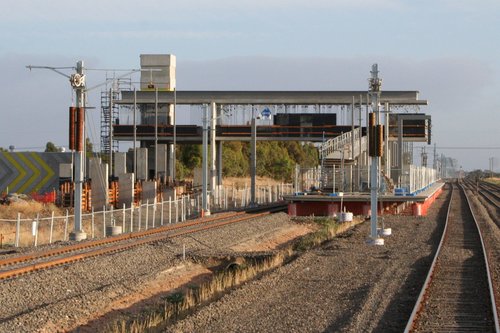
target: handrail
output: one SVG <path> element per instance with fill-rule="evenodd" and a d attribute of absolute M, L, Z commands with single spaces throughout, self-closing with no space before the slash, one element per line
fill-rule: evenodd
<path fill-rule="evenodd" d="M 342 134 L 334 138 L 332 138 L 323 143 L 321 147 L 321 155 L 323 159 L 330 154 L 334 153 L 335 151 L 339 151 L 347 145 L 351 145 L 353 134 L 354 136 L 354 140 L 358 140 L 362 135 L 361 128 L 354 128 L 354 131 L 350 131 Z"/>

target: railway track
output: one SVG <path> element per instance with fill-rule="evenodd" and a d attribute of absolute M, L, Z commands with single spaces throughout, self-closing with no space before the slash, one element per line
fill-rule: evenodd
<path fill-rule="evenodd" d="M 496 185 L 483 181 L 479 182 L 475 182 L 469 179 L 465 179 L 463 182 L 463 185 L 478 196 L 485 200 L 480 200 L 481 203 L 487 211 L 489 215 L 495 224 L 500 228 L 500 187 Z"/>
<path fill-rule="evenodd" d="M 453 185 L 453 190 L 448 209 L 445 229 L 430 270 L 416 304 L 404 332 L 500 332 L 490 271 L 482 237 L 477 223 L 463 188 Z"/>
<path fill-rule="evenodd" d="M 70 263 L 89 258 L 123 251 L 138 246 L 205 230 L 215 228 L 264 216 L 285 209 L 286 205 L 277 205 L 277 206 L 257 208 L 241 212 L 235 212 L 223 214 L 216 216 L 183 223 L 165 225 L 157 228 L 135 233 L 125 234 L 104 239 L 83 242 L 45 251 L 41 251 L 23 255 L 6 258 L 0 260 L 0 280 L 17 277 L 17 276 Z"/>
<path fill-rule="evenodd" d="M 463 183 L 467 188 L 476 193 L 482 196 L 485 200 L 498 209 L 500 209 L 500 187 L 483 181 L 476 183 L 470 180 L 465 180 Z"/>
<path fill-rule="evenodd" d="M 489 184 L 485 182 L 481 182 L 479 185 L 479 192 L 484 198 L 498 209 L 500 209 L 500 189 L 496 186 L 492 184 Z"/>

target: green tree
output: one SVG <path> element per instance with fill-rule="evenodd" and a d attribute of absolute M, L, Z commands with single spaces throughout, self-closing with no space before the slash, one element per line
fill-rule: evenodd
<path fill-rule="evenodd" d="M 49 141 L 46 144 L 45 152 L 60 152 L 63 150 L 59 147 L 58 147 L 53 143 Z"/>
<path fill-rule="evenodd" d="M 223 145 L 222 159 L 223 161 L 223 173 L 225 176 L 236 177 L 241 177 L 249 175 L 249 158 L 247 154 L 248 150 L 245 143 L 236 141 L 232 142 L 224 142 Z"/>
<path fill-rule="evenodd" d="M 263 141 L 257 143 L 257 175 L 264 176 L 279 180 L 291 181 L 296 163 L 304 167 L 313 167 L 319 164 L 317 148 L 312 144 L 302 144 L 298 142 Z M 223 142 L 223 149 L 222 153 L 223 175 L 231 177 L 248 177 L 250 174 L 250 144 L 247 142 L 234 141 L 230 142 Z M 177 156 L 176 173 L 177 177 L 181 179 L 187 176 L 193 176 L 193 168 L 201 166 L 202 160 L 202 149 L 201 145 L 177 145 Z"/>
<path fill-rule="evenodd" d="M 301 161 L 296 161 L 302 166 L 308 168 L 318 166 L 319 162 L 319 152 L 317 148 L 311 143 L 307 143 L 307 144 L 302 145 L 302 150 L 304 151 L 305 159 Z"/>
<path fill-rule="evenodd" d="M 202 159 L 201 152 L 201 145 L 191 144 L 185 145 L 177 145 L 176 150 L 176 179 L 182 179 L 188 177 L 192 177 L 194 174 L 194 168 L 201 166 Z"/>
<path fill-rule="evenodd" d="M 290 156 L 283 142 L 271 141 L 273 142 L 259 142 L 257 145 L 257 175 L 269 177 L 276 179 L 287 181 L 291 180 L 293 168 L 294 168 L 295 162 Z"/>
<path fill-rule="evenodd" d="M 85 144 L 86 154 L 87 158 L 89 158 L 94 157 L 93 150 L 93 144 L 88 137 L 87 139 L 86 137 Z"/>

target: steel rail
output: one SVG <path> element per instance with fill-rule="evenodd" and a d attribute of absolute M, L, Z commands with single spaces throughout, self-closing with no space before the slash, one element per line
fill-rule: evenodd
<path fill-rule="evenodd" d="M 143 234 L 142 237 L 151 236 L 144 239 L 139 239 L 133 243 L 121 244 L 98 249 L 91 250 L 87 252 L 70 255 L 66 257 L 53 259 L 45 262 L 26 265 L 21 267 L 3 271 L 0 272 L 0 280 L 14 277 L 23 274 L 78 261 L 84 259 L 106 254 L 123 251 L 131 248 L 149 243 L 176 237 L 187 234 L 219 227 L 267 215 L 277 211 L 283 210 L 284 206 L 275 206 L 273 207 L 268 207 L 266 212 L 259 213 L 239 212 L 235 214 L 220 216 L 200 221 L 180 225 L 172 226 L 172 228 L 159 230 L 160 228 L 149 230 L 148 231 L 154 230 L 156 232 L 150 232 L 146 235 Z M 132 237 L 126 237 L 108 242 L 101 242 L 92 246 L 82 247 L 80 250 L 118 242 L 132 239 Z M 200 225 L 196 228 L 180 231 L 176 233 L 164 235 L 154 235 L 163 232 L 167 232 L 190 227 Z M 232 220 L 219 222 L 212 224 L 206 224 L 220 220 L 240 216 L 244 216 Z M 43 256 L 39 256 L 30 260 L 34 260 L 44 258 Z M 57 254 L 65 254 L 69 251 L 64 252 L 60 252 Z"/>
<path fill-rule="evenodd" d="M 497 208 L 500 208 L 500 196 L 498 193 L 499 189 L 495 187 L 488 185 L 487 185 L 483 182 L 479 184 L 480 191 L 479 193 L 488 201 Z"/>
<path fill-rule="evenodd" d="M 186 223 L 172 225 L 172 224 L 165 225 L 157 228 L 132 233 L 128 233 L 107 238 L 82 242 L 44 251 L 32 253 L 0 260 L 0 267 L 16 264 L 27 261 L 39 259 L 63 254 L 83 250 L 89 248 L 95 247 L 127 240 L 144 237 L 153 234 L 177 229 L 203 223 L 208 223 L 218 219 L 231 217 L 245 214 L 245 212 L 237 212 L 204 219 Z"/>
<path fill-rule="evenodd" d="M 435 255 L 431 264 L 431 266 L 427 275 L 423 286 L 420 293 L 404 331 L 404 333 L 410 333 L 414 327 L 415 324 L 420 311 L 423 305 L 423 302 L 433 276 L 439 254 L 443 245 L 447 230 L 451 207 L 453 193 L 455 188 L 452 185 L 452 189 L 449 202 L 447 211 L 445 224 L 443 232 Z"/>
<path fill-rule="evenodd" d="M 482 251 L 483 251 L 485 264 L 489 289 L 491 303 L 495 328 L 496 333 L 500 333 L 500 327 L 497 309 L 497 304 L 500 300 L 495 300 L 495 294 L 494 285 L 492 281 L 492 277 L 489 264 L 488 257 L 482 234 L 481 229 L 473 210 L 469 198 L 466 193 L 461 184 L 460 185 L 464 191 L 465 196 L 470 210 L 472 214 L 476 227 L 477 227 L 481 243 Z"/>
<path fill-rule="evenodd" d="M 430 284 L 436 272 L 436 265 L 448 233 L 449 220 L 451 208 L 453 200 L 454 186 L 452 186 L 452 190 L 448 207 L 447 212 L 444 230 L 442 235 L 435 255 L 425 281 L 406 326 L 404 332 L 407 333 L 412 332 L 415 328 L 421 312 L 424 306 L 425 301 L 429 298 L 429 290 Z M 479 237 L 483 254 L 484 263 L 485 265 L 492 311 L 494 328 L 496 333 L 500 333 L 497 309 L 495 299 L 494 287 L 492 281 L 487 254 L 479 225 L 473 211 L 468 197 L 462 185 L 460 185 L 463 192 L 467 200 L 468 207 L 472 215 Z"/>

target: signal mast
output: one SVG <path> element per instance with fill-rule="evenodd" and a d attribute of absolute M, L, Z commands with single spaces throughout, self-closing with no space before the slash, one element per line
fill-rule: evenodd
<path fill-rule="evenodd" d="M 83 171 L 84 153 L 85 112 L 84 105 L 85 83 L 84 64 L 81 60 L 77 62 L 76 67 L 60 67 L 38 66 L 26 66 L 30 71 L 33 69 L 49 69 L 69 79 L 71 85 L 75 92 L 76 99 L 75 106 L 69 107 L 69 148 L 74 152 L 73 168 L 75 177 L 74 182 L 75 191 L 74 208 L 74 228 L 70 235 L 70 240 L 80 241 L 87 238 L 87 234 L 83 231 L 82 224 L 82 187 L 84 179 Z M 71 69 L 76 70 L 76 73 L 69 75 L 60 70 Z"/>
<path fill-rule="evenodd" d="M 370 114 L 369 121 L 369 154 L 371 158 L 370 175 L 371 207 L 371 224 L 369 244 L 376 245 L 384 245 L 384 239 L 379 237 L 378 220 L 378 196 L 379 184 L 378 177 L 380 156 L 382 156 L 383 150 L 383 125 L 379 125 L 380 110 L 379 112 L 382 79 L 378 77 L 378 64 L 372 64 L 371 78 L 369 80 L 369 93 L 371 100 L 373 112 Z M 382 233 L 386 230 L 380 230 Z"/>
<path fill-rule="evenodd" d="M 84 152 L 85 150 L 85 93 L 106 84 L 107 81 L 86 89 L 84 69 L 84 61 L 77 61 L 76 67 L 63 67 L 35 66 L 29 65 L 25 67 L 31 70 L 34 69 L 49 69 L 69 79 L 71 86 L 75 92 L 75 106 L 70 106 L 69 119 L 69 148 L 74 152 L 73 167 L 75 177 L 74 182 L 75 186 L 74 213 L 74 228 L 70 235 L 70 240 L 80 241 L 87 239 L 87 234 L 84 232 L 82 224 L 82 194 L 84 178 L 83 169 L 83 164 L 85 160 Z M 140 69 L 132 69 L 114 79 L 119 79 L 142 70 Z M 69 76 L 60 70 L 71 69 L 77 71 Z M 147 71 L 157 71 L 157 69 L 150 69 Z M 123 70 L 113 70 L 116 71 L 125 71 Z"/>

